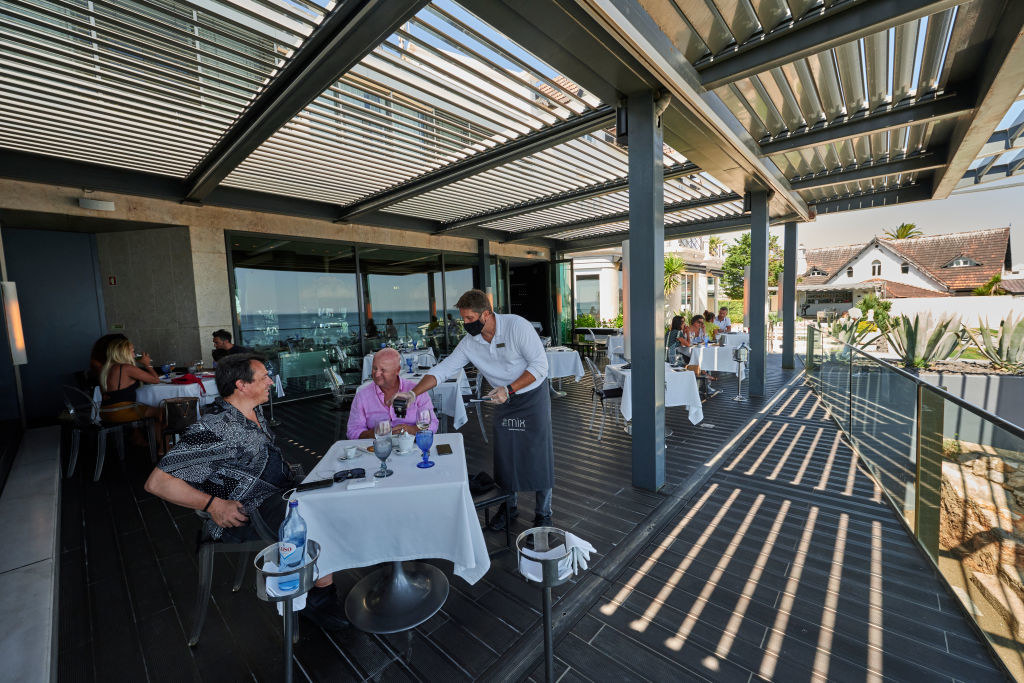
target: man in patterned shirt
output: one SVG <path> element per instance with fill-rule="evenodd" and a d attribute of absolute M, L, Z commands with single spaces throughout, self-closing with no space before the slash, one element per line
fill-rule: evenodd
<path fill-rule="evenodd" d="M 251 354 L 236 354 L 223 357 L 216 370 L 216 382 L 220 397 L 162 458 L 145 483 L 147 491 L 171 503 L 208 512 L 215 525 L 211 534 L 227 543 L 262 539 L 269 544 L 278 541 L 278 529 L 285 515 L 285 503 L 280 495 L 297 484 L 264 420 L 261 405 L 268 400 L 272 383 L 262 358 Z M 305 609 L 300 612 L 325 629 L 335 630 L 349 626 L 333 586 L 332 575 L 327 575 L 309 592 Z"/>

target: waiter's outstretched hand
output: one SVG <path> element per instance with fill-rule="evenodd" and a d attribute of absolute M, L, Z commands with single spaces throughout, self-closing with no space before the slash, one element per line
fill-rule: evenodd
<path fill-rule="evenodd" d="M 487 395 L 487 396 L 493 403 L 502 404 L 508 400 L 509 396 L 507 387 L 501 386 L 491 390 Z"/>
<path fill-rule="evenodd" d="M 416 394 L 411 391 L 403 391 L 395 394 L 387 403 L 389 406 L 392 405 L 395 399 L 402 398 L 406 399 L 407 405 L 412 406 L 416 399 Z"/>

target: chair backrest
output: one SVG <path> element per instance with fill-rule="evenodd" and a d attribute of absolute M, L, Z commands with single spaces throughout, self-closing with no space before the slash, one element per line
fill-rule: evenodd
<path fill-rule="evenodd" d="M 585 334 L 588 340 L 596 344 L 597 340 L 596 336 L 593 331 L 593 330 L 589 328 L 585 330 Z"/>
<path fill-rule="evenodd" d="M 483 377 L 482 373 L 478 372 L 475 381 L 475 390 L 476 398 L 482 398 L 482 385 Z"/>
<path fill-rule="evenodd" d="M 99 411 L 99 405 L 89 394 L 74 386 L 64 385 L 62 398 L 67 412 L 78 424 L 100 424 Z"/>
<path fill-rule="evenodd" d="M 587 365 L 588 369 L 591 373 L 593 378 L 594 388 L 599 390 L 603 389 L 603 384 L 604 380 L 595 362 L 588 356 L 584 356 L 583 360 Z"/>
<path fill-rule="evenodd" d="M 687 364 L 686 369 L 695 373 L 695 375 L 699 376 L 701 372 L 699 364 L 695 364 L 697 365 L 688 365 Z"/>
<path fill-rule="evenodd" d="M 160 406 L 166 427 L 170 431 L 181 432 L 198 420 L 199 413 L 198 409 L 199 401 L 198 397 L 178 397 L 162 400 Z"/>

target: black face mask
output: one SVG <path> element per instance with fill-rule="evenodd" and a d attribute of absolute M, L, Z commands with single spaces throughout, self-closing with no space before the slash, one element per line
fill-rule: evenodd
<path fill-rule="evenodd" d="M 474 337 L 480 335 L 484 328 L 484 323 L 478 318 L 477 320 L 472 322 L 464 323 L 464 328 L 468 334 Z"/>

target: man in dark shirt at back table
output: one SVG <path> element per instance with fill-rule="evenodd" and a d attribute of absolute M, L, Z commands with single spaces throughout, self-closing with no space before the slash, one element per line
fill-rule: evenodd
<path fill-rule="evenodd" d="M 212 355 L 214 362 L 219 362 L 221 358 L 233 354 L 248 353 L 252 353 L 250 349 L 232 343 L 232 334 L 223 328 L 214 332 L 212 336 L 214 348 Z"/>
<path fill-rule="evenodd" d="M 146 491 L 164 500 L 185 507 L 208 512 L 215 525 L 211 534 L 225 542 L 266 541 L 268 545 L 278 540 L 278 530 L 286 510 L 282 494 L 297 484 L 265 422 L 261 406 L 268 398 L 271 381 L 262 358 L 253 354 L 233 354 L 222 358 L 216 370 L 216 382 L 220 396 L 184 434 L 160 461 L 145 483 Z M 334 589 L 332 574 L 318 580 L 307 596 L 306 608 L 299 612 L 325 629 L 336 630 L 349 626 Z"/>

